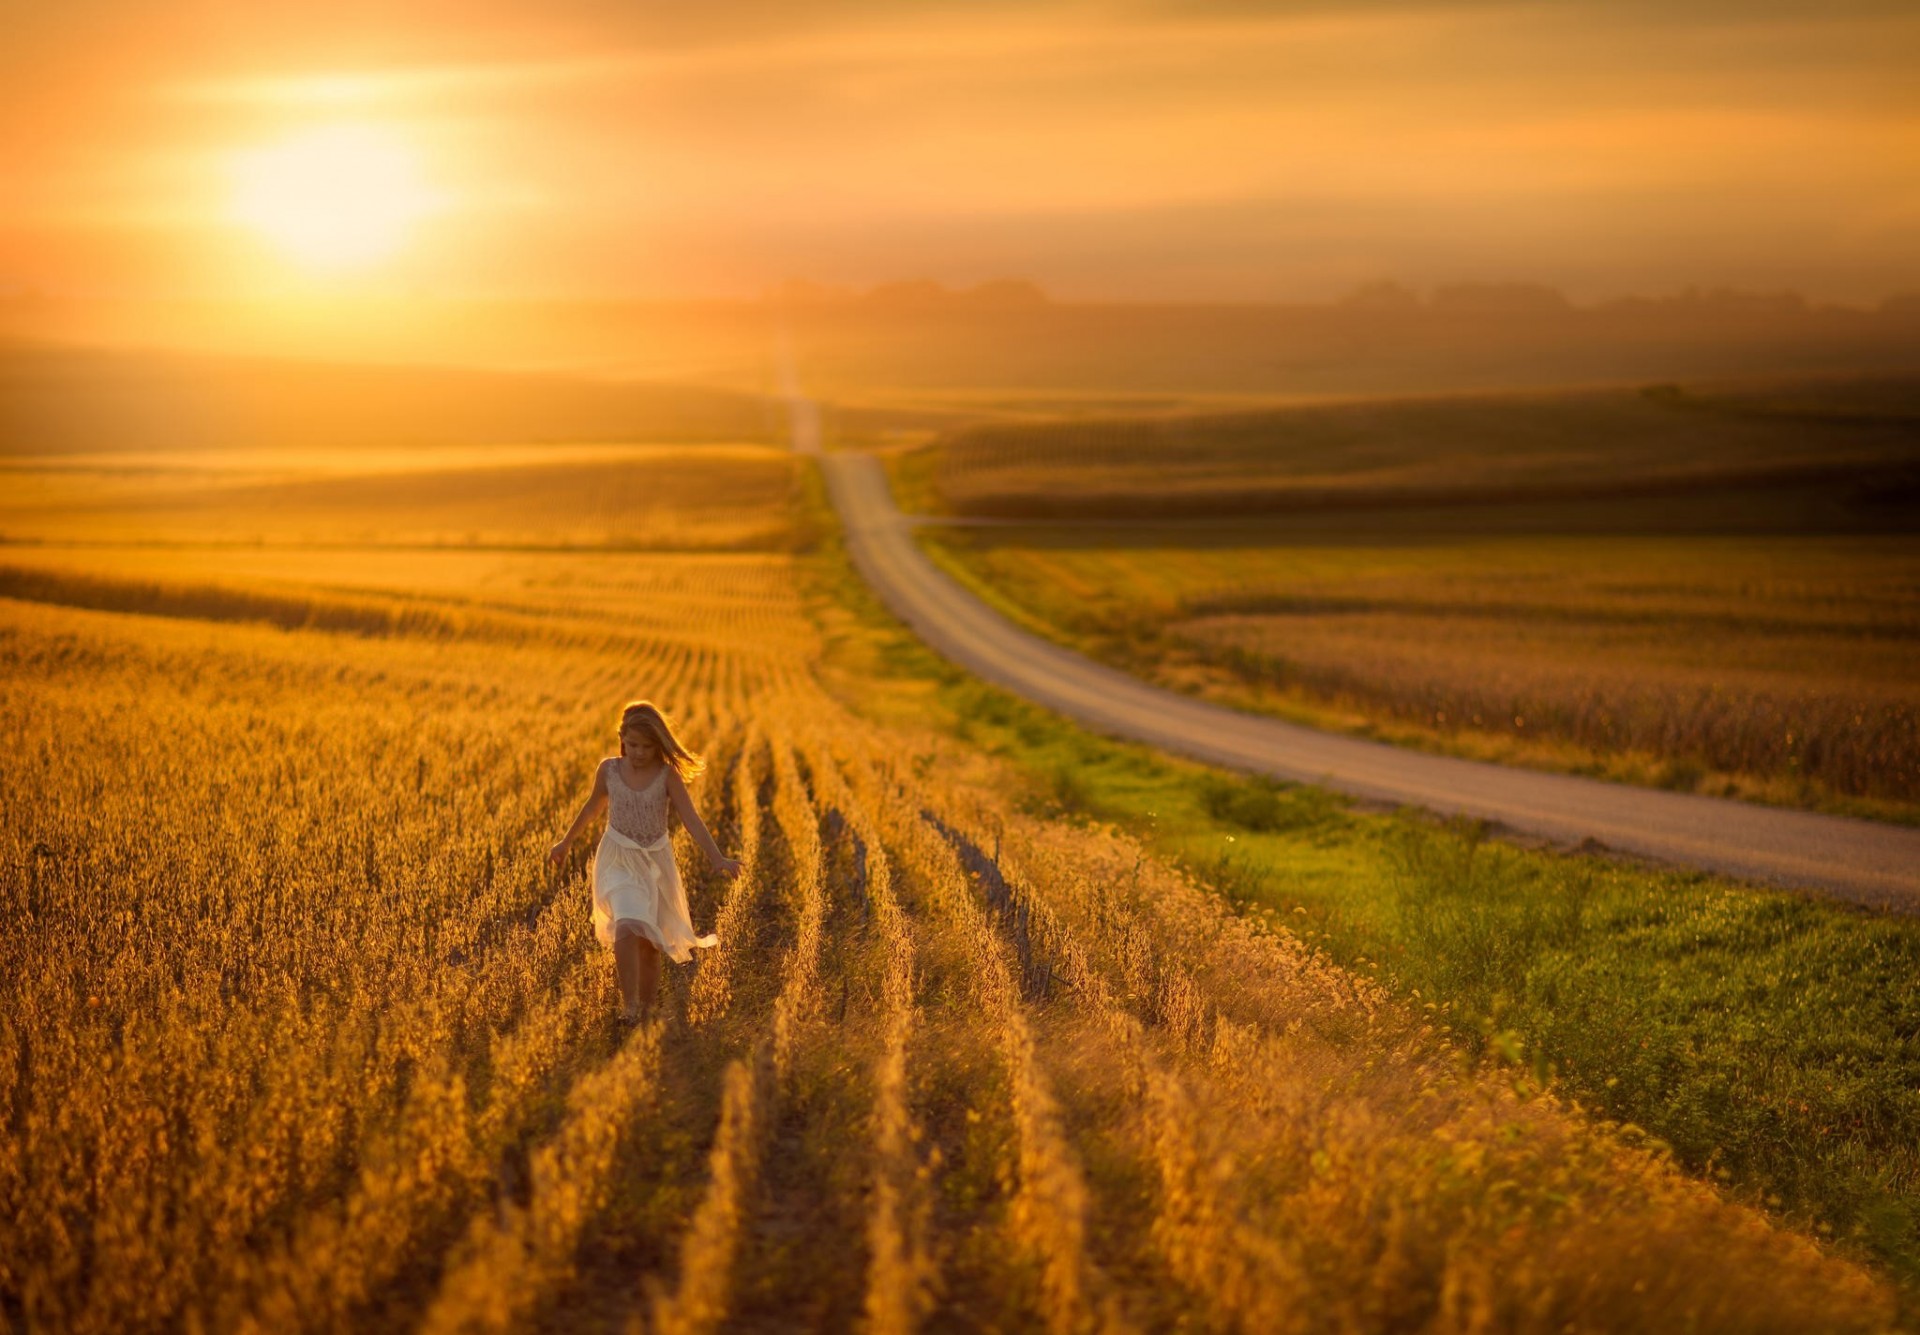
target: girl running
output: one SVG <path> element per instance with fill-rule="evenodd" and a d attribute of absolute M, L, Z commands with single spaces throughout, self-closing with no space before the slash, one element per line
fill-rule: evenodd
<path fill-rule="evenodd" d="M 693 949 L 717 945 L 716 935 L 696 936 L 672 850 L 668 819 L 669 804 L 719 875 L 737 876 L 741 863 L 723 856 L 693 805 L 685 783 L 704 769 L 704 762 L 678 741 L 666 716 L 650 701 L 635 701 L 624 708 L 619 729 L 620 755 L 604 759 L 596 770 L 592 790 L 564 837 L 550 849 L 550 862 L 561 864 L 573 840 L 603 808 L 609 811 L 609 822 L 591 863 L 592 915 L 597 937 L 612 948 L 624 1022 L 642 1022 L 651 1014 L 663 952 L 679 964 L 690 960 Z"/>

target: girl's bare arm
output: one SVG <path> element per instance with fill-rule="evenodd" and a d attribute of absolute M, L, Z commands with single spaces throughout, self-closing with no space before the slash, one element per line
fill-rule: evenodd
<path fill-rule="evenodd" d="M 693 839 L 707 855 L 715 871 L 730 876 L 737 874 L 741 863 L 722 854 L 695 808 L 684 782 L 678 773 L 669 768 L 665 780 L 674 808 Z"/>
<path fill-rule="evenodd" d="M 596 767 L 592 789 L 565 835 L 550 849 L 549 860 L 557 865 L 564 860 L 568 847 L 590 821 L 606 808 L 608 801 L 604 767 Z"/>

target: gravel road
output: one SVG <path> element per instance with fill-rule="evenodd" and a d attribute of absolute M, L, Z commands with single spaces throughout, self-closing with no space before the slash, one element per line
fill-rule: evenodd
<path fill-rule="evenodd" d="M 1141 741 L 1204 761 L 1287 780 L 1321 784 L 1369 800 L 1483 818 L 1521 834 L 1570 848 L 1593 841 L 1607 849 L 1777 886 L 1812 891 L 1883 910 L 1920 913 L 1920 829 L 1641 788 L 1415 752 L 1231 710 L 1152 686 L 1017 628 L 937 569 L 910 539 L 910 521 L 895 509 L 880 462 L 869 454 L 818 454 L 856 566 L 886 604 L 940 654 L 996 685 L 1061 712 L 1102 733 Z"/>

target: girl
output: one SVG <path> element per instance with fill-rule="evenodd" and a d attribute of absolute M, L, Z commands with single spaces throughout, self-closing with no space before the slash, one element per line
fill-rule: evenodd
<path fill-rule="evenodd" d="M 550 862 L 561 864 L 573 839 L 603 808 L 610 811 L 608 825 L 594 856 L 591 873 L 593 923 L 600 941 L 612 947 L 625 1022 L 641 1022 L 651 1012 L 662 952 L 684 964 L 694 948 L 716 946 L 717 935 L 696 936 L 671 847 L 667 811 L 669 803 L 718 873 L 733 878 L 742 864 L 722 855 L 692 804 L 685 781 L 704 770 L 704 762 L 678 742 L 665 715 L 649 701 L 635 701 L 624 708 L 618 733 L 622 754 L 604 759 L 596 770 L 592 791 L 563 838 L 550 849 Z"/>

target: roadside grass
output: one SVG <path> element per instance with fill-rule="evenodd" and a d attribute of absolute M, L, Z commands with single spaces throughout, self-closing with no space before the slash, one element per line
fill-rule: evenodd
<path fill-rule="evenodd" d="M 921 545 L 944 569 L 1026 627 L 1166 686 L 1232 706 L 1432 750 L 1624 781 L 1911 823 L 1920 819 L 1920 695 L 1910 667 L 1920 546 L 1901 534 L 1401 534 L 1299 535 L 1270 526 L 1227 537 L 1174 530 L 1005 528 L 924 532 Z"/>
<path fill-rule="evenodd" d="M 934 656 L 878 605 L 831 537 L 814 553 L 815 613 L 829 645 L 823 679 L 865 714 L 927 721 L 1007 761 L 1035 810 L 1126 828 L 1250 914 L 1280 921 L 1342 965 L 1375 977 L 1457 1039 L 1463 1059 L 1499 1064 L 1524 1094 L 1546 1088 L 1663 1141 L 1689 1170 L 1886 1268 L 1903 1289 L 1903 1323 L 1920 1326 L 1920 994 L 1920 923 L 1687 871 L 1520 846 L 1477 824 L 1437 822 L 1421 813 L 1364 811 L 1330 791 L 1247 778 L 1098 736 L 973 678 Z"/>

